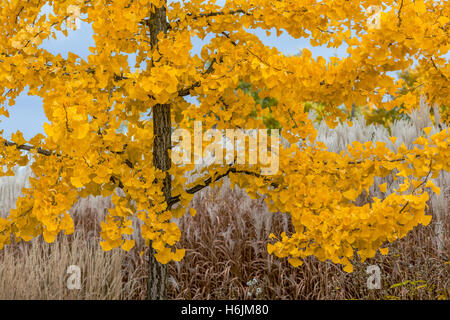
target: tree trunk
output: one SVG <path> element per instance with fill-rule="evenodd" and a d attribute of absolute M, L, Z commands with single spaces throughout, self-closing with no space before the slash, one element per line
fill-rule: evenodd
<path fill-rule="evenodd" d="M 155 167 L 164 171 L 168 171 L 171 166 L 171 161 L 169 155 L 169 151 L 171 147 L 171 108 L 169 104 L 158 104 L 153 107 L 153 127 L 154 135 L 153 158 L 153 163 Z M 163 300 L 167 299 L 168 270 L 168 266 L 160 263 L 154 257 L 155 252 L 150 243 L 148 274 L 148 286 L 147 299 L 152 300 Z M 165 5 L 161 8 L 157 8 L 152 5 L 152 10 L 149 23 L 151 42 L 152 48 L 155 50 L 158 42 L 157 36 L 162 32 L 167 33 L 166 9 Z M 171 177 L 167 172 L 163 185 L 163 192 L 167 203 L 171 196 Z"/>
<path fill-rule="evenodd" d="M 153 121 L 154 135 L 153 158 L 153 162 L 155 167 L 164 171 L 170 170 L 171 162 L 169 155 L 169 151 L 171 146 L 171 114 L 170 105 L 164 104 L 165 105 L 158 104 L 153 107 Z M 148 288 L 147 297 L 150 300 L 167 300 L 168 266 L 160 263 L 154 257 L 155 252 L 150 243 L 149 258 Z M 171 176 L 167 173 L 163 185 L 163 192 L 167 203 L 171 197 Z"/>

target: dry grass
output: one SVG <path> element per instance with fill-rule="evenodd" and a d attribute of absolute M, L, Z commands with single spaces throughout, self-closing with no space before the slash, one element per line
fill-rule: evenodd
<path fill-rule="evenodd" d="M 132 270 L 126 269 L 127 265 L 132 266 L 129 260 L 129 254 L 119 250 L 108 252 L 102 251 L 98 244 L 99 239 L 79 229 L 73 236 L 61 236 L 54 244 L 48 244 L 41 238 L 34 239 L 28 243 L 21 243 L 9 246 L 0 252 L 0 299 L 43 299 L 47 300 L 58 299 L 133 299 L 141 296 L 144 282 L 135 274 L 138 268 Z M 81 290 L 68 290 L 67 281 L 70 276 L 67 272 L 69 265 L 77 265 L 81 270 Z"/>
<path fill-rule="evenodd" d="M 433 299 L 449 297 L 449 265 L 444 263 L 449 259 L 438 254 L 433 225 L 417 228 L 405 238 L 390 245 L 389 256 L 378 256 L 363 263 L 356 263 L 355 271 L 349 275 L 330 262 L 324 263 L 310 257 L 301 268 L 293 268 L 285 261 L 267 254 L 266 248 L 269 232 L 290 231 L 289 217 L 283 213 L 270 214 L 262 200 L 252 200 L 241 189 L 230 190 L 227 180 L 221 188 L 205 190 L 196 196 L 193 204 L 197 211 L 196 217 L 186 216 L 178 221 L 183 233 L 180 245 L 187 249 L 186 257 L 179 263 L 170 263 L 170 281 L 169 297 L 173 299 L 383 299 L 394 297 L 404 299 Z M 117 249 L 106 253 L 98 246 L 98 212 L 93 210 L 77 223 L 77 230 L 73 236 L 62 236 L 53 244 L 46 244 L 40 237 L 28 243 L 21 243 L 6 247 L 0 254 L 0 299 L 144 299 L 146 287 L 146 254 L 140 255 L 141 248 L 133 249 L 129 254 Z M 69 265 L 78 265 L 82 271 L 82 290 L 68 290 L 66 284 L 68 276 L 66 272 Z M 381 268 L 382 290 L 368 290 L 366 283 L 367 279 L 366 268 L 374 264 Z M 391 289 L 390 286 L 407 280 L 424 282 L 409 284 Z M 449 248 L 449 240 L 445 238 L 444 248 Z M 448 218 L 444 227 L 449 230 Z M 425 284 L 423 288 L 413 289 Z"/>
<path fill-rule="evenodd" d="M 427 227 L 419 226 L 406 237 L 390 245 L 389 256 L 378 256 L 363 263 L 357 262 L 353 274 L 348 274 L 330 262 L 323 263 L 310 256 L 300 268 L 293 268 L 286 261 L 268 255 L 266 249 L 269 233 L 292 232 L 288 214 L 270 213 L 262 199 L 252 200 L 239 188 L 231 190 L 226 179 L 222 187 L 215 189 L 208 188 L 194 196 L 193 205 L 197 210 L 196 217 L 186 216 L 177 221 L 183 233 L 180 246 L 187 249 L 186 257 L 180 263 L 170 263 L 170 280 L 169 298 L 174 299 L 416 299 L 436 299 L 449 297 L 449 270 L 448 257 L 449 239 L 450 175 L 444 172 L 436 181 L 441 188 L 441 195 L 432 197 L 429 203 L 429 212 L 434 216 L 431 225 Z M 76 223 L 76 232 L 70 236 L 62 236 L 53 244 L 46 244 L 40 237 L 28 243 L 20 243 L 8 246 L 0 252 L 0 299 L 144 299 L 146 288 L 146 251 L 142 256 L 140 251 L 145 249 L 140 245 L 128 253 L 118 250 L 104 253 L 98 244 L 99 222 L 111 204 L 109 199 L 91 197 L 80 200 L 71 213 Z M 366 126 L 362 120 L 357 120 L 353 127 L 340 126 L 333 131 L 319 124 L 319 139 L 327 144 L 331 152 L 338 152 L 354 139 L 362 142 L 370 140 L 383 141 L 389 136 L 382 128 Z M 7 214 L 26 182 L 27 172 L 21 172 L 16 178 L 0 178 L 0 216 Z M 398 138 L 398 143 L 404 142 L 409 146 L 420 133 L 422 128 L 429 125 L 423 111 L 412 114 L 413 123 L 400 122 L 393 125 L 392 131 Z M 78 265 L 82 271 L 82 290 L 68 290 L 66 284 L 68 276 L 66 272 L 69 265 Z M 382 290 L 369 290 L 366 284 L 368 276 L 365 271 L 369 265 L 377 265 L 381 268 Z M 374 187 L 369 196 L 380 196 Z M 387 177 L 391 190 L 395 184 L 391 178 Z M 134 239 L 140 239 L 137 231 Z M 394 288 L 389 286 L 404 283 Z"/>
<path fill-rule="evenodd" d="M 299 268 L 293 268 L 285 261 L 268 255 L 266 249 L 269 232 L 277 234 L 283 231 L 289 231 L 289 221 L 286 215 L 280 213 L 270 214 L 261 200 L 252 200 L 241 190 L 230 191 L 226 184 L 220 189 L 207 190 L 193 201 L 198 211 L 196 217 L 184 216 L 179 223 L 183 230 L 182 246 L 188 249 L 185 259 L 181 262 L 171 264 L 171 297 L 177 299 L 373 299 L 380 299 L 394 297 L 405 299 L 435 299 L 449 296 L 449 266 L 444 263 L 449 259 L 438 254 L 433 226 L 419 227 L 402 240 L 390 245 L 390 252 L 388 256 L 379 255 L 363 263 L 357 263 L 353 274 L 347 274 L 331 262 L 323 263 L 311 257 Z M 379 265 L 382 276 L 382 290 L 368 290 L 366 284 L 368 276 L 365 271 L 369 265 Z M 407 281 L 425 281 L 417 284 L 407 284 L 390 290 L 389 286 Z M 444 247 L 449 248 L 449 240 L 445 238 Z M 257 283 L 253 285 L 247 283 L 255 278 Z M 447 218 L 445 228 L 449 231 L 449 222 Z M 424 284 L 421 289 L 413 289 Z"/>

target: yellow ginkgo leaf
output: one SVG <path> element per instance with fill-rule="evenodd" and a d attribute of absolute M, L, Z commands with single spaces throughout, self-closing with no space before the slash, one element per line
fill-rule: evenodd
<path fill-rule="evenodd" d="M 353 266 L 352 264 L 348 264 L 344 266 L 343 270 L 348 273 L 352 273 L 353 271 Z"/>
<path fill-rule="evenodd" d="M 432 180 L 428 180 L 426 184 L 425 185 L 426 188 L 431 188 L 433 192 L 437 194 L 438 195 L 440 195 L 440 188 L 436 186 Z"/>
<path fill-rule="evenodd" d="M 112 247 L 109 242 L 105 241 L 101 241 L 100 244 L 101 247 L 103 251 L 109 251 L 113 248 Z"/>
<path fill-rule="evenodd" d="M 176 251 L 173 257 L 173 260 L 176 261 L 180 261 L 184 258 L 185 254 L 185 249 L 176 249 Z"/>
<path fill-rule="evenodd" d="M 84 139 L 88 133 L 90 128 L 89 123 L 84 123 L 77 127 L 77 139 Z"/>
<path fill-rule="evenodd" d="M 48 243 L 52 243 L 54 242 L 56 237 L 56 233 L 54 232 L 49 232 L 48 230 L 44 230 L 43 233 L 44 240 Z"/>
<path fill-rule="evenodd" d="M 345 198 L 352 201 L 356 199 L 357 198 L 359 194 L 356 190 L 352 189 L 348 190 L 342 193 Z"/>
<path fill-rule="evenodd" d="M 303 263 L 303 261 L 297 258 L 289 258 L 288 261 L 293 267 L 298 267 L 302 265 Z"/>
<path fill-rule="evenodd" d="M 129 251 L 135 246 L 135 240 L 125 240 L 122 246 L 120 247 L 124 250 L 128 252 Z"/>
<path fill-rule="evenodd" d="M 80 177 L 78 177 L 74 176 L 76 177 L 71 177 L 70 180 L 72 184 L 75 188 L 82 188 L 84 186 L 82 182 L 81 181 Z"/>
<path fill-rule="evenodd" d="M 16 143 L 18 146 L 23 145 L 27 142 L 26 141 L 23 136 L 23 133 L 19 131 L 16 131 L 18 132 L 12 134 L 11 137 L 12 141 Z"/>

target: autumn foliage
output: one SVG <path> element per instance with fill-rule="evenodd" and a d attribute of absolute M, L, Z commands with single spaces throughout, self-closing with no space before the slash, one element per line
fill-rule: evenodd
<path fill-rule="evenodd" d="M 325 106 L 328 124 L 332 125 L 346 115 L 341 108 L 368 105 L 388 110 L 400 104 L 407 110 L 417 105 L 421 94 L 431 103 L 448 106 L 450 68 L 447 59 L 449 49 L 450 7 L 446 1 L 422 0 L 381 1 L 247 0 L 226 1 L 225 5 L 195 0 L 167 4 L 163 0 L 65 1 L 15 1 L 2 1 L 0 12 L 0 115 L 7 116 L 17 96 L 28 86 L 29 94 L 42 97 L 48 122 L 44 127 L 46 135 L 38 135 L 27 142 L 19 131 L 9 141 L 0 137 L 0 175 L 13 175 L 12 168 L 32 161 L 33 178 L 7 219 L 0 219 L 0 248 L 14 239 L 27 241 L 42 234 L 46 242 L 53 242 L 59 233 L 71 234 L 74 227 L 68 211 L 80 197 L 91 195 L 113 196 L 113 205 L 102 225 L 102 249 L 107 250 L 118 247 L 128 250 L 133 247 L 131 217 L 136 216 L 143 222 L 141 235 L 154 250 L 156 259 L 163 264 L 184 258 L 184 250 L 176 247 L 182 233 L 171 218 L 185 215 L 195 192 L 203 186 L 219 184 L 225 176 L 253 197 L 264 195 L 270 210 L 290 213 L 294 233 L 271 235 L 274 241 L 267 250 L 299 267 L 306 256 L 315 255 L 320 261 L 331 260 L 350 272 L 355 253 L 363 260 L 374 256 L 377 250 L 386 255 L 384 244 L 403 237 L 419 224 L 427 225 L 432 217 L 424 213 L 430 192 L 440 192 L 431 180 L 450 167 L 449 130 L 433 133 L 426 129 L 412 150 L 402 146 L 395 153 L 380 142 L 354 143 L 340 154 L 329 152 L 324 144 L 316 141 L 316 131 L 304 108 L 306 103 L 315 102 Z M 279 150 L 280 171 L 270 176 L 260 174 L 262 166 L 238 165 L 214 165 L 204 168 L 197 181 L 187 183 L 187 174 L 195 165 L 161 165 L 157 148 L 168 154 L 169 148 L 159 136 L 178 128 L 194 130 L 194 121 L 202 121 L 204 129 L 265 129 L 268 115 L 279 123 L 283 139 L 290 142 Z M 300 56 L 287 56 L 265 45 L 251 31 L 258 28 L 275 33 L 286 32 L 295 38 L 308 38 L 312 44 L 334 47 L 348 44 L 348 57 L 316 58 L 305 48 Z M 67 58 L 49 52 L 41 47 L 42 42 L 60 31 L 69 32 L 77 17 L 93 26 L 95 44 L 86 60 L 70 53 Z M 356 206 L 355 199 L 374 185 L 374 178 L 390 174 L 403 182 L 399 188 L 382 199 L 374 198 L 364 206 Z M 392 72 L 405 70 L 415 64 L 421 70 L 417 88 L 406 94 L 399 93 L 405 82 L 392 76 Z M 242 88 L 242 83 L 250 84 L 259 97 L 274 99 L 277 105 L 266 109 Z M 190 54 L 193 35 L 202 39 L 212 34 L 211 40 L 203 46 L 200 56 Z M 372 16 L 369 6 L 381 7 L 376 26 L 368 23 Z M 162 130 L 156 112 L 170 116 Z M 136 54 L 136 65 L 128 65 L 128 54 Z M 43 5 L 52 5 L 52 13 L 42 13 Z M 188 102 L 187 96 L 197 98 L 198 104 Z M 379 185 L 380 192 L 386 192 L 386 185 Z"/>

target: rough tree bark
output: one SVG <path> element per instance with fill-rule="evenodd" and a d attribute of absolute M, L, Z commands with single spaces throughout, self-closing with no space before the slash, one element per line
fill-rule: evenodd
<path fill-rule="evenodd" d="M 152 107 L 154 137 L 153 158 L 153 163 L 155 167 L 164 171 L 168 171 L 171 166 L 171 161 L 169 155 L 169 151 L 171 147 L 171 106 L 168 104 L 158 104 Z M 168 270 L 168 266 L 160 263 L 154 257 L 155 251 L 150 244 L 149 256 L 148 279 L 147 299 L 152 300 L 163 300 L 167 299 Z M 152 47 L 156 48 L 158 41 L 157 36 L 162 32 L 167 33 L 166 9 L 165 5 L 159 9 L 153 6 L 150 15 L 149 23 L 151 42 Z M 171 198 L 171 177 L 167 172 L 163 186 L 163 191 L 167 204 Z"/>

